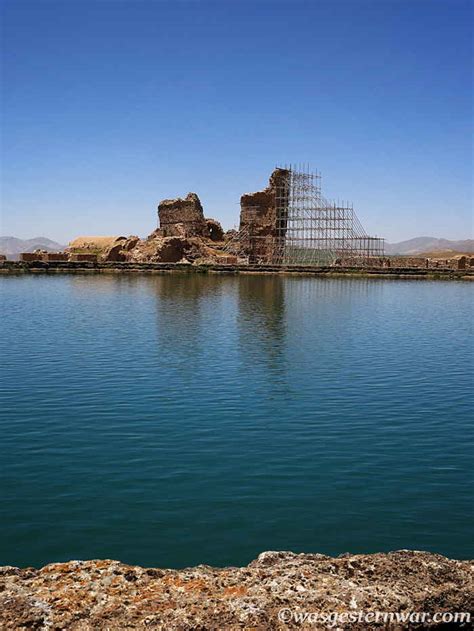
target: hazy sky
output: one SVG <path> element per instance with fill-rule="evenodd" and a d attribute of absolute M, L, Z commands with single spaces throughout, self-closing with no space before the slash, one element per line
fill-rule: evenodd
<path fill-rule="evenodd" d="M 25 238 L 41 235 L 65 242 L 80 234 L 149 234 L 156 226 L 156 204 L 163 198 L 198 192 L 207 213 L 229 227 L 238 222 L 240 194 L 264 187 L 270 171 L 277 164 L 305 162 L 322 171 L 325 196 L 352 201 L 366 230 L 393 241 L 423 235 L 468 239 L 472 234 L 471 194 L 472 152 L 471 3 L 467 0 L 314 0 L 310 2 L 267 0 L 238 1 L 80 0 L 2 0 L 3 27 L 2 168 L 2 209 L 0 233 Z"/>

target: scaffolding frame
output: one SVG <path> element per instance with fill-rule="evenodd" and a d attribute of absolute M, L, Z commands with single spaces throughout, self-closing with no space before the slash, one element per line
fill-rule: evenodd
<path fill-rule="evenodd" d="M 321 173 L 311 172 L 308 165 L 279 167 L 283 172 L 275 187 L 275 215 L 274 226 L 270 233 L 263 236 L 259 233 L 257 217 L 257 208 L 255 208 L 255 220 L 252 220 L 252 207 L 245 208 L 250 220 L 245 228 L 239 232 L 234 241 L 238 241 L 251 264 L 322 266 L 340 263 L 361 266 L 370 264 L 371 259 L 384 256 L 384 239 L 370 236 L 366 233 L 355 212 L 352 203 L 329 201 L 321 193 Z"/>

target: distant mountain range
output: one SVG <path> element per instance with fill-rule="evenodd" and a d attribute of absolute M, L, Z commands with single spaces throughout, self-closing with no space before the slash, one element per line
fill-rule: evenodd
<path fill-rule="evenodd" d="M 21 252 L 32 252 L 37 249 L 42 249 L 51 252 L 55 252 L 64 250 L 66 246 L 58 243 L 45 237 L 37 237 L 25 240 L 10 236 L 0 237 L 0 254 L 5 254 L 9 260 L 17 260 Z"/>
<path fill-rule="evenodd" d="M 430 237 L 419 237 L 397 243 L 385 243 L 385 253 L 389 255 L 415 255 L 430 252 L 436 252 L 440 251 L 447 252 L 451 251 L 456 252 L 474 252 L 474 240 L 472 239 L 455 241 Z"/>

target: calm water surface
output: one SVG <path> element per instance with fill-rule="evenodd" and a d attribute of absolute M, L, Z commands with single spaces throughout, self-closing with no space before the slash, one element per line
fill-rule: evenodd
<path fill-rule="evenodd" d="M 1 338 L 0 435 L 1 445 L 0 564 L 33 565 L 72 559 L 109 558 L 151 566 L 182 566 L 203 563 L 219 565 L 247 563 L 263 550 L 285 549 L 333 554 L 409 548 L 430 550 L 461 558 L 474 556 L 472 532 L 473 376 L 472 315 L 473 286 L 467 283 L 263 277 L 163 276 L 75 276 L 1 277 Z"/>

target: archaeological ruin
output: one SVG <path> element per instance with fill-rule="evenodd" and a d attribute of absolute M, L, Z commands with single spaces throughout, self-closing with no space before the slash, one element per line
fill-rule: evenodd
<path fill-rule="evenodd" d="M 250 263 L 278 265 L 331 265 L 351 260 L 351 265 L 364 265 L 384 255 L 384 240 L 367 235 L 350 204 L 330 202 L 321 193 L 320 174 L 311 172 L 308 168 L 276 168 L 271 175 L 268 187 L 264 190 L 242 196 L 239 234 L 235 238 L 241 245 Z"/>
<path fill-rule="evenodd" d="M 268 186 L 262 190 L 241 195 L 239 227 L 225 232 L 217 219 L 206 217 L 199 196 L 192 191 L 182 198 L 164 199 L 157 205 L 158 226 L 146 239 L 135 236 L 84 236 L 75 238 L 64 253 L 28 252 L 21 254 L 20 259 L 23 263 L 47 262 L 144 264 L 173 263 L 200 265 L 222 265 L 281 268 L 293 267 L 318 268 L 357 268 L 470 269 L 474 268 L 474 259 L 470 256 L 453 254 L 451 258 L 437 258 L 433 256 L 384 256 L 384 239 L 368 235 L 362 226 L 351 204 L 330 201 L 322 195 L 320 173 L 311 171 L 308 167 L 276 167 L 270 175 Z"/>
<path fill-rule="evenodd" d="M 320 174 L 290 166 L 274 169 L 264 190 L 241 195 L 239 229 L 225 232 L 217 220 L 206 217 L 199 196 L 191 191 L 185 198 L 165 199 L 158 204 L 158 227 L 144 240 L 135 237 L 80 237 L 70 244 L 70 254 L 97 254 L 99 260 L 121 262 L 184 262 L 286 266 L 368 265 L 383 257 L 383 240 L 366 234 L 351 205 L 329 202 L 321 195 Z"/>
<path fill-rule="evenodd" d="M 166 199 L 160 202 L 158 206 L 158 212 L 161 236 L 166 237 L 205 237 L 209 236 L 209 232 L 204 215 L 202 205 L 198 196 L 196 193 L 190 193 L 183 199 L 179 198 L 175 199 Z"/>

